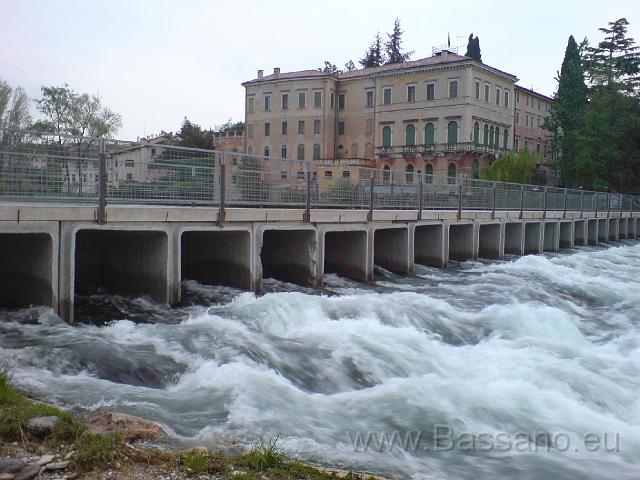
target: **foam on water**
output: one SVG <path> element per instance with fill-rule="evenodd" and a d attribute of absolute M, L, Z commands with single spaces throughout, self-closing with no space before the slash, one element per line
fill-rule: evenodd
<path fill-rule="evenodd" d="M 10 363 L 19 385 L 36 395 L 78 409 L 112 408 L 159 421 L 178 437 L 209 446 L 222 439 L 251 440 L 278 437 L 284 446 L 306 460 L 345 465 L 414 478 L 636 478 L 640 467 L 640 245 L 627 245 L 605 249 L 580 249 L 569 255 L 530 256 L 503 262 L 467 262 L 446 271 L 417 266 L 415 276 L 401 276 L 379 269 L 376 283 L 368 286 L 330 274 L 325 289 L 304 288 L 273 280 L 267 281 L 265 296 L 185 281 L 186 306 L 171 310 L 139 300 L 104 298 L 91 300 L 125 305 L 112 321 L 67 325 L 45 308 L 4 313 L 0 326 L 0 356 Z M 541 453 L 467 450 L 433 451 L 433 425 L 449 425 L 454 431 L 514 437 L 520 432 L 563 434 L 577 447 L 587 432 L 617 432 L 621 443 L 620 452 L 561 451 L 558 444 Z M 421 431 L 425 438 L 419 449 L 355 450 L 350 438 L 359 432 L 392 433 Z M 140 318 L 148 307 L 149 319 Z"/>

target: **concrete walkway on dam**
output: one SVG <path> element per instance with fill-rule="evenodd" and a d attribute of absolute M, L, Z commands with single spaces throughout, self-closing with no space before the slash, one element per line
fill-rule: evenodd
<path fill-rule="evenodd" d="M 399 210 L 374 210 L 369 221 L 367 210 L 313 209 L 305 219 L 305 209 L 251 208 L 227 208 L 222 223 L 218 217 L 220 208 L 167 206 L 108 206 L 105 224 L 97 224 L 98 212 L 95 206 L 13 203 L 0 206 L 0 308 L 19 308 L 35 305 L 50 306 L 66 320 L 72 321 L 75 294 L 89 295 L 103 289 L 113 294 L 149 296 L 155 301 L 172 305 L 180 301 L 182 279 L 192 279 L 204 284 L 231 286 L 260 292 L 263 278 L 271 277 L 308 285 L 321 285 L 324 273 L 335 273 L 361 281 L 372 281 L 375 264 L 398 273 L 411 273 L 415 264 L 445 268 L 450 260 L 500 259 L 507 255 L 526 255 L 626 239 L 638 239 L 640 234 L 640 212 L 505 211 L 443 210 Z"/>

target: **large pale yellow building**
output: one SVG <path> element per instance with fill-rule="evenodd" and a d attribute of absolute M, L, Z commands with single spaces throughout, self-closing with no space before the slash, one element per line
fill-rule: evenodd
<path fill-rule="evenodd" d="M 256 79 L 245 82 L 245 153 L 279 158 L 326 161 L 345 159 L 393 170 L 440 175 L 477 177 L 481 169 L 500 153 L 513 147 L 514 91 L 515 76 L 469 58 L 444 50 L 424 59 L 335 74 L 314 70 L 281 73 L 279 68 L 266 77 L 260 69 Z"/>

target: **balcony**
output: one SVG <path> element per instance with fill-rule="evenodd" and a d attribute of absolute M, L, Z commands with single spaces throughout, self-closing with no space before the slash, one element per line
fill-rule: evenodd
<path fill-rule="evenodd" d="M 490 155 L 499 156 L 507 153 L 510 149 L 501 148 L 497 148 L 493 146 L 479 145 L 472 142 L 461 142 L 455 143 L 421 145 L 411 145 L 387 146 L 377 147 L 377 156 L 381 157 L 400 156 L 418 156 L 416 155 L 430 156 L 436 153 L 468 153 L 473 152 L 485 155 Z"/>

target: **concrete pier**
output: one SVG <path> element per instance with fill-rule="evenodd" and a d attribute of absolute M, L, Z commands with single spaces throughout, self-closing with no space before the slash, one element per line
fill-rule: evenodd
<path fill-rule="evenodd" d="M 570 221 L 560 221 L 559 242 L 559 249 L 569 249 L 573 247 L 574 243 L 573 235 L 574 233 L 574 222 Z"/>
<path fill-rule="evenodd" d="M 637 218 L 629 218 L 629 238 L 636 239 L 638 239 L 640 235 L 639 223 Z"/>
<path fill-rule="evenodd" d="M 489 259 L 501 259 L 503 250 L 502 247 L 502 225 L 499 223 L 481 223 L 478 227 L 478 258 Z"/>
<path fill-rule="evenodd" d="M 543 252 L 557 252 L 559 248 L 559 241 L 558 228 L 559 224 L 556 220 L 552 222 L 543 222 Z"/>
<path fill-rule="evenodd" d="M 619 225 L 618 218 L 610 218 L 608 222 L 608 240 L 611 241 L 617 241 L 619 238 L 619 233 L 618 229 Z"/>
<path fill-rule="evenodd" d="M 408 273 L 411 268 L 411 262 L 409 252 L 409 231 L 408 226 L 396 225 L 388 225 L 384 226 L 374 226 L 373 233 L 373 239 L 374 263 L 388 270 L 400 273 Z"/>
<path fill-rule="evenodd" d="M 587 222 L 587 244 L 593 246 L 597 245 L 599 240 L 598 231 L 598 227 L 599 221 L 596 219 L 588 219 Z"/>
<path fill-rule="evenodd" d="M 524 254 L 538 254 L 542 252 L 542 222 L 525 222 L 524 233 L 525 231 L 524 246 Z"/>
<path fill-rule="evenodd" d="M 628 219 L 626 218 L 620 218 L 619 221 L 619 239 L 627 239 L 628 237 Z"/>
<path fill-rule="evenodd" d="M 354 226 L 318 226 L 318 233 L 320 246 L 319 251 L 321 255 L 318 264 L 320 278 L 326 273 L 334 273 L 360 281 L 373 281 L 373 273 L 368 256 L 369 252 L 369 231 L 365 228 Z"/>
<path fill-rule="evenodd" d="M 441 268 L 445 267 L 447 262 L 445 255 L 444 234 L 444 227 L 442 223 L 436 223 L 432 224 L 417 224 L 414 228 L 414 263 L 429 266 Z"/>
<path fill-rule="evenodd" d="M 608 232 L 609 228 L 609 222 L 605 219 L 599 219 L 598 222 L 598 242 L 607 242 L 609 238 Z"/>
<path fill-rule="evenodd" d="M 448 260 L 463 261 L 470 260 L 475 258 L 474 225 L 473 223 L 450 223 L 448 226 Z"/>
<path fill-rule="evenodd" d="M 588 233 L 587 230 L 587 220 L 575 220 L 573 223 L 573 246 L 586 246 L 587 244 Z"/>
<path fill-rule="evenodd" d="M 506 222 L 504 225 L 504 248 L 503 250 L 504 254 L 515 255 L 523 255 L 524 249 L 524 226 L 523 222 Z"/>

